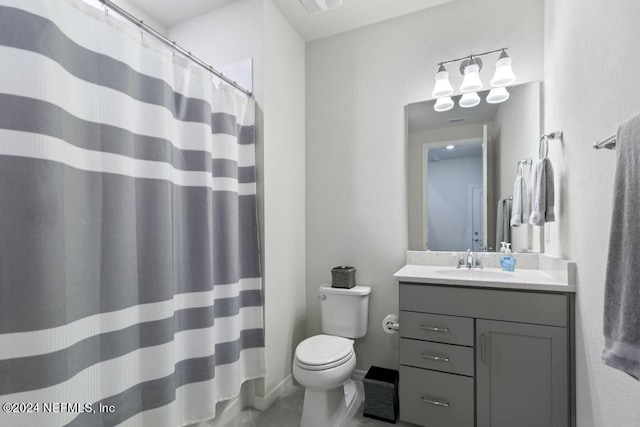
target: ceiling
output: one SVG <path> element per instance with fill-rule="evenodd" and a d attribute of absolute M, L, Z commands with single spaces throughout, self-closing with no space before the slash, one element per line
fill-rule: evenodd
<path fill-rule="evenodd" d="M 412 13 L 452 1 L 453 0 L 343 0 L 342 6 L 317 14 L 309 14 L 298 0 L 272 0 L 295 29 L 304 40 L 310 41 L 358 28 Z"/>
<path fill-rule="evenodd" d="M 215 9 L 223 7 L 239 0 L 141 0 L 127 0 L 132 4 L 148 15 L 166 28 L 168 28 L 179 23 L 211 11 Z M 117 0 L 113 0 L 115 4 L 119 4 Z"/>
<path fill-rule="evenodd" d="M 479 157 L 483 155 L 482 139 L 475 143 L 469 143 L 456 145 L 451 150 L 444 147 L 436 148 L 428 148 L 428 159 L 430 162 L 434 162 L 456 158 L 471 157 Z"/>
<path fill-rule="evenodd" d="M 408 14 L 452 1 L 453 0 L 343 0 L 343 5 L 325 12 L 310 15 L 298 0 L 272 0 L 281 12 L 305 41 L 310 41 Z M 167 28 L 184 21 L 240 0 L 127 0 L 132 4 Z"/>

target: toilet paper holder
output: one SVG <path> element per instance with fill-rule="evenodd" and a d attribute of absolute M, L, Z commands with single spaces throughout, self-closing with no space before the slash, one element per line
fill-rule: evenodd
<path fill-rule="evenodd" d="M 400 329 L 400 325 L 398 321 L 398 316 L 394 314 L 388 314 L 383 320 L 382 325 L 383 329 L 386 333 L 391 334 L 398 332 Z"/>

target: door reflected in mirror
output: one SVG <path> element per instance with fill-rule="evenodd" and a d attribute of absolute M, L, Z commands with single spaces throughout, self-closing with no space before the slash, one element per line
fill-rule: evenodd
<path fill-rule="evenodd" d="M 442 146 L 423 144 L 423 167 L 426 172 L 426 178 L 422 185 L 426 195 L 426 211 L 425 219 L 427 223 L 426 230 L 425 249 L 444 251 L 458 250 L 462 248 L 469 248 L 474 251 L 481 251 L 484 245 L 483 214 L 484 193 L 483 184 L 483 139 L 472 138 L 464 140 L 449 141 Z"/>
<path fill-rule="evenodd" d="M 484 250 L 495 251 L 499 244 L 496 240 L 497 218 L 497 205 L 500 200 L 512 196 L 518 161 L 525 158 L 537 159 L 539 136 L 541 132 L 540 120 L 541 106 L 539 81 L 507 88 L 511 97 L 502 104 L 488 104 L 485 99 L 489 91 L 479 93 L 482 102 L 474 108 L 461 108 L 458 104 L 460 96 L 454 97 L 455 107 L 447 112 L 434 112 L 434 100 L 410 104 L 406 107 L 407 121 L 408 234 L 409 250 L 442 250 L 447 251 Z M 538 228 L 526 224 L 517 228 L 511 227 L 511 240 L 514 251 L 540 251 L 542 235 Z M 530 167 L 523 172 L 528 176 Z"/>

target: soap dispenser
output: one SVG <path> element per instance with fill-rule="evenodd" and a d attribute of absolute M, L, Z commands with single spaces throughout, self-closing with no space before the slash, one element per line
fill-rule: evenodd
<path fill-rule="evenodd" d="M 503 271 L 513 272 L 515 270 L 516 260 L 511 254 L 512 252 L 510 247 L 511 243 L 501 242 L 502 247 L 500 252 L 506 253 L 500 259 L 500 264 Z"/>

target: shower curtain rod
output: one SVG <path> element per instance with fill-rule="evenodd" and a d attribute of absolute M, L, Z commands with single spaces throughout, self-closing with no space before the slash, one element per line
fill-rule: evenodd
<path fill-rule="evenodd" d="M 200 59 L 193 55 L 188 51 L 153 28 L 146 24 L 141 19 L 137 19 L 136 17 L 109 0 L 99 0 L 105 7 L 105 8 L 113 10 L 127 20 L 153 36 L 157 39 L 170 47 L 175 51 L 177 51 L 189 59 L 205 69 L 214 75 L 232 86 L 249 97 L 252 97 L 252 92 L 246 89 L 234 81 L 224 75 Z"/>

